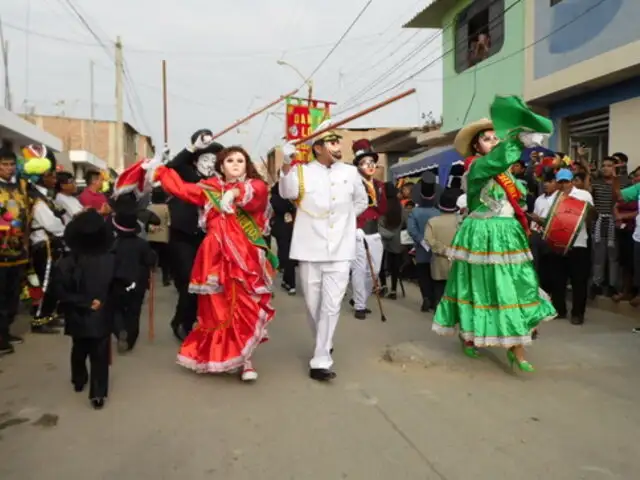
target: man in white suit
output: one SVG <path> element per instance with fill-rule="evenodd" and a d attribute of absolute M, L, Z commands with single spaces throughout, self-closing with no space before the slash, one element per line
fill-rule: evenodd
<path fill-rule="evenodd" d="M 296 148 L 289 144 L 282 147 L 285 159 L 279 183 L 279 192 L 282 197 L 297 202 L 297 211 L 290 252 L 290 258 L 298 261 L 302 287 L 311 328 L 315 338 L 315 351 L 310 363 L 309 376 L 314 380 L 327 381 L 337 377 L 332 368 L 333 336 L 338 322 L 342 302 L 349 280 L 350 265 L 356 256 L 356 218 L 368 207 L 368 197 L 356 167 L 341 162 L 341 138 L 335 131 L 328 131 L 312 139 L 313 160 L 306 164 L 291 165 Z M 330 126 L 330 121 L 325 121 L 315 131 L 324 130 Z"/>

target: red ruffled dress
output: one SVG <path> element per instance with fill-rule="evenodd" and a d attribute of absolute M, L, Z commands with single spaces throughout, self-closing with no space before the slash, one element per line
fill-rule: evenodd
<path fill-rule="evenodd" d="M 167 193 L 202 208 L 201 226 L 205 228 L 206 234 L 197 254 L 192 271 L 189 291 L 198 295 L 197 323 L 182 345 L 177 358 L 178 364 L 200 373 L 219 373 L 233 371 L 243 367 L 249 361 L 256 347 L 268 339 L 267 326 L 274 316 L 274 310 L 271 304 L 271 288 L 277 265 L 277 261 L 267 246 L 262 236 L 268 223 L 269 211 L 268 186 L 263 180 L 251 179 L 236 183 L 227 183 L 216 177 L 194 184 L 184 182 L 174 170 L 161 166 L 155 172 L 155 178 Z M 236 198 L 236 214 L 224 214 L 220 208 L 220 199 L 224 192 L 237 187 L 241 194 Z"/>

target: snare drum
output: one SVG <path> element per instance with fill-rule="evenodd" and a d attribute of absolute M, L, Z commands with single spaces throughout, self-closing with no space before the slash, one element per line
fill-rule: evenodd
<path fill-rule="evenodd" d="M 589 206 L 587 202 L 565 195 L 559 194 L 552 205 L 543 233 L 543 239 L 555 253 L 566 254 L 573 245 L 579 232 L 585 221 Z"/>

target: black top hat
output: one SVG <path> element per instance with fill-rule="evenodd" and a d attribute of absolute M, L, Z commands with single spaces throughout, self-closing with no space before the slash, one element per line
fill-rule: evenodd
<path fill-rule="evenodd" d="M 217 142 L 213 142 L 204 149 L 197 151 L 198 156 L 206 153 L 217 154 L 224 149 L 223 145 Z M 200 129 L 193 133 L 190 139 L 191 141 L 191 145 L 195 143 L 200 135 L 209 135 L 213 136 L 213 132 L 208 129 Z"/>
<path fill-rule="evenodd" d="M 412 200 L 418 207 L 432 207 L 437 205 L 438 198 L 440 191 L 436 176 L 430 172 L 424 172 L 421 178 L 412 189 Z"/>
<path fill-rule="evenodd" d="M 93 209 L 88 209 L 77 214 L 67 225 L 64 232 L 64 240 L 66 245 L 73 253 L 84 254 L 98 254 L 105 253 L 111 248 L 113 241 L 113 236 L 111 231 L 103 216 Z"/>
<path fill-rule="evenodd" d="M 438 208 L 444 213 L 454 213 L 458 210 L 457 205 L 457 200 L 459 196 L 459 191 L 452 189 L 446 189 L 442 194 L 439 199 Z"/>
<path fill-rule="evenodd" d="M 135 211 L 118 211 L 112 218 L 112 223 L 118 235 L 130 235 L 134 236 L 139 234 L 141 230 L 141 227 L 138 221 L 138 217 Z"/>

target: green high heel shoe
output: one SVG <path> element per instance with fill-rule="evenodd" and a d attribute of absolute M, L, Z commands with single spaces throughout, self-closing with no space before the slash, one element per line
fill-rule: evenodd
<path fill-rule="evenodd" d="M 515 354 L 512 350 L 508 350 L 507 355 L 509 363 L 511 369 L 513 369 L 515 363 L 521 371 L 524 372 L 531 373 L 536 372 L 534 368 L 529 362 L 525 360 L 521 362 L 519 362 Z"/>
<path fill-rule="evenodd" d="M 480 358 L 480 354 L 474 346 L 470 346 L 465 344 L 464 340 L 461 339 L 461 346 L 464 354 L 470 358 L 475 359 L 476 359 Z"/>

